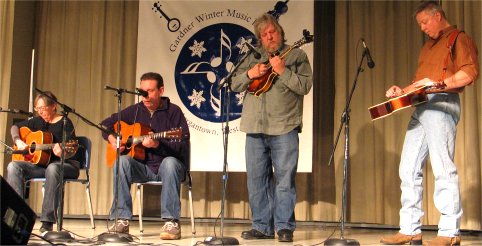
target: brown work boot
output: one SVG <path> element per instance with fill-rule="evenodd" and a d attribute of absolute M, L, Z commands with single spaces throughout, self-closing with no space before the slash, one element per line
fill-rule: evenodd
<path fill-rule="evenodd" d="M 424 244 L 424 245 L 435 246 L 445 246 L 460 245 L 461 241 L 461 237 L 460 236 L 450 237 L 438 236 L 431 240 L 427 240 Z"/>
<path fill-rule="evenodd" d="M 128 234 L 129 232 L 129 220 L 120 219 L 119 218 L 115 224 L 114 224 L 109 228 L 109 232 L 124 233 Z"/>
<path fill-rule="evenodd" d="M 160 238 L 164 240 L 176 240 L 181 238 L 181 228 L 179 224 L 179 222 L 172 220 L 174 221 L 167 221 L 161 229 Z"/>
<path fill-rule="evenodd" d="M 400 233 L 394 234 L 396 235 L 381 238 L 380 242 L 387 245 L 401 245 L 409 243 L 409 244 L 414 245 L 422 245 L 422 235 L 421 233 L 414 235 L 407 235 Z"/>

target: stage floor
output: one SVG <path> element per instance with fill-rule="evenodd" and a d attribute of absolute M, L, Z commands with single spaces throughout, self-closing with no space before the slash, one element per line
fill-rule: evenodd
<path fill-rule="evenodd" d="M 330 237 L 336 239 L 340 239 L 340 230 L 338 225 L 333 223 L 311 222 L 299 222 L 294 233 L 294 243 L 279 243 L 276 238 L 267 240 L 245 240 L 240 237 L 242 231 L 250 229 L 250 223 L 247 221 L 225 220 L 224 227 L 224 237 L 233 237 L 237 239 L 240 245 L 323 245 L 324 240 Z M 141 245 L 192 245 L 201 244 L 207 237 L 214 236 L 214 223 L 210 220 L 203 220 L 208 222 L 196 222 L 195 226 L 196 232 L 195 236 L 191 232 L 191 227 L 189 219 L 183 219 L 181 223 L 182 232 L 182 236 L 181 240 L 160 240 L 159 235 L 163 223 L 159 221 L 150 219 L 143 222 L 144 233 L 140 233 L 139 228 L 139 224 L 137 220 L 131 221 L 130 228 L 130 232 L 135 241 L 128 244 Z M 95 220 L 96 228 L 92 230 L 89 219 L 64 219 L 64 229 L 76 234 L 74 241 L 65 243 L 67 245 L 83 245 L 104 244 L 97 240 L 97 236 L 102 233 L 107 231 L 107 220 Z M 375 225 L 371 228 L 349 227 L 345 225 L 344 238 L 357 240 L 362 245 L 379 245 L 380 236 L 390 235 L 398 231 L 394 229 L 385 229 Z M 463 232 L 462 237 L 462 245 L 482 245 L 482 236 L 481 232 L 475 232 Z M 29 241 L 28 245 L 47 245 L 48 243 L 33 235 Z M 427 240 L 436 236 L 436 230 L 423 230 L 423 238 Z M 39 229 L 41 224 L 37 220 L 32 233 L 40 235 Z M 216 225 L 216 233 L 220 233 L 219 222 Z"/>

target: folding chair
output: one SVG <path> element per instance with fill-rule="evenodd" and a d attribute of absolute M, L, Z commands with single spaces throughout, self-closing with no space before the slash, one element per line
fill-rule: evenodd
<path fill-rule="evenodd" d="M 189 200 L 191 223 L 192 234 L 195 235 L 196 231 L 195 230 L 192 195 L 192 179 L 189 169 L 190 171 L 190 148 L 189 151 L 189 156 L 187 162 L 187 172 L 186 170 L 185 180 L 181 183 L 186 186 L 188 190 Z M 138 183 L 133 183 L 136 184 L 136 198 L 138 202 L 139 212 L 139 222 L 140 232 L 143 233 L 143 215 L 142 217 L 143 209 L 143 201 L 142 203 L 143 187 L 145 185 L 162 185 L 162 181 L 146 181 L 148 182 Z"/>

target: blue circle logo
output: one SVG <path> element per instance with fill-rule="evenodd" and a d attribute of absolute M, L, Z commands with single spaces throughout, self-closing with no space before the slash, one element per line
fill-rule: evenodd
<path fill-rule="evenodd" d="M 255 43 L 255 38 L 253 33 L 244 27 L 234 24 L 228 23 L 220 23 L 203 28 L 192 36 L 184 45 L 181 50 L 176 63 L 175 72 L 175 81 L 178 94 L 183 104 L 191 113 L 204 120 L 212 122 L 222 122 L 221 113 L 227 104 L 225 99 L 224 86 L 223 90 L 218 90 L 219 85 L 223 83 L 225 78 L 232 70 L 238 61 L 248 50 L 245 42 Z M 230 92 L 229 98 L 230 106 L 230 112 L 229 116 L 230 120 L 236 120 L 241 116 L 242 104 L 244 98 L 245 92 L 240 93 Z"/>

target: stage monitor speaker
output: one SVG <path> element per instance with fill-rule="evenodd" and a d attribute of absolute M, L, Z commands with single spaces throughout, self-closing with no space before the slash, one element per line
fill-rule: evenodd
<path fill-rule="evenodd" d="M 0 192 L 1 200 L 1 245 L 26 245 L 30 237 L 36 219 L 36 215 L 32 209 L 28 206 L 6 181 L 0 174 L 1 182 L 1 194 Z"/>

